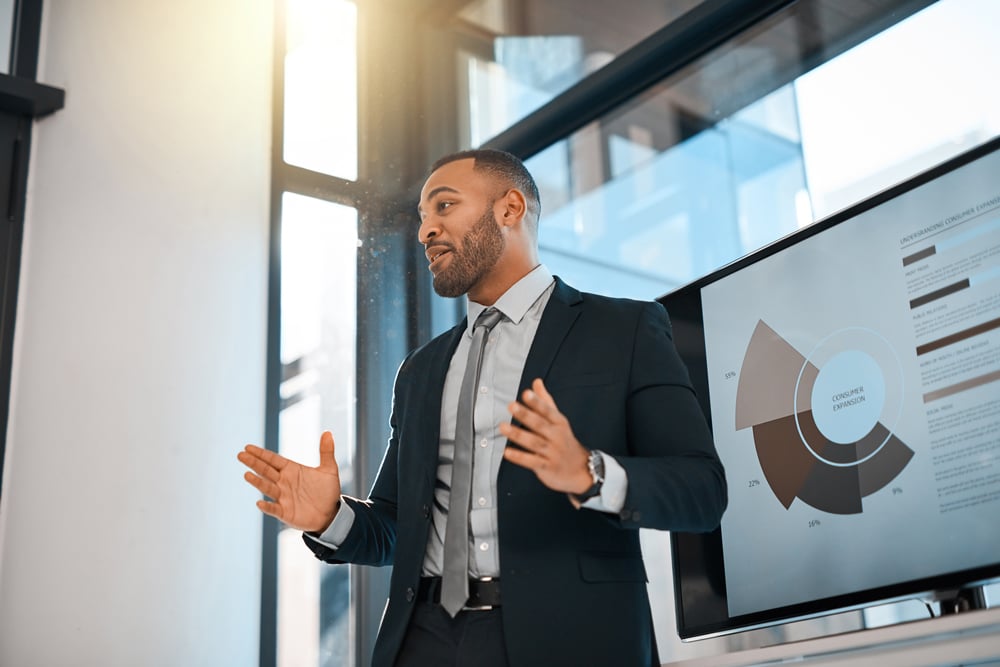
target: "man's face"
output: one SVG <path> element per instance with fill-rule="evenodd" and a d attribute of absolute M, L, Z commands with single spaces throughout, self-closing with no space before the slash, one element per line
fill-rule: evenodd
<path fill-rule="evenodd" d="M 445 297 L 456 297 L 467 293 L 486 279 L 501 257 L 505 248 L 505 240 L 493 211 L 494 201 L 485 178 L 473 171 L 473 159 L 468 159 L 446 164 L 432 174 L 423 188 L 419 210 L 421 217 L 420 240 L 425 246 L 430 270 L 433 274 L 433 287 L 438 294 Z"/>

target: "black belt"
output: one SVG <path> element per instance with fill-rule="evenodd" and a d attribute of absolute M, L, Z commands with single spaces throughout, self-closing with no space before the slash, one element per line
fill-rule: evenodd
<path fill-rule="evenodd" d="M 469 579 L 469 598 L 463 610 L 488 610 L 501 605 L 500 588 L 500 583 L 498 579 Z M 417 596 L 418 601 L 436 603 L 440 602 L 441 585 L 442 579 L 438 577 L 422 577 L 419 584 Z"/>

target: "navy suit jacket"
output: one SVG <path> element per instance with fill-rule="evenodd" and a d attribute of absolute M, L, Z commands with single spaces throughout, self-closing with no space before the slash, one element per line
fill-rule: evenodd
<path fill-rule="evenodd" d="M 728 500 L 724 472 L 684 366 L 675 349 L 666 310 L 656 303 L 607 298 L 577 291 L 558 279 L 526 360 L 520 387 L 526 389 L 534 378 L 542 378 L 582 444 L 613 456 L 627 472 L 628 490 L 624 508 L 618 515 L 573 507 L 565 494 L 544 487 L 533 473 L 503 460 L 497 482 L 498 539 L 503 620 L 508 657 L 512 667 L 535 665 L 652 665 L 657 661 L 638 527 L 677 531 L 710 531 L 718 525 Z M 345 498 L 357 515 L 347 540 L 335 551 L 307 539 L 317 557 L 328 562 L 393 566 L 389 599 L 371 662 L 377 667 L 391 667 L 399 650 L 413 609 L 429 531 L 438 457 L 442 389 L 449 362 L 466 325 L 462 323 L 408 355 L 396 377 L 388 449 L 368 500 Z"/>

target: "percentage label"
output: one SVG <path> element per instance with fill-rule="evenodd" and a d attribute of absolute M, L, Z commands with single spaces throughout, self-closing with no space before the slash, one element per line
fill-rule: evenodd
<path fill-rule="evenodd" d="M 894 495 L 898 495 L 903 493 L 903 489 L 899 487 L 896 487 L 892 488 L 892 494 Z"/>
<path fill-rule="evenodd" d="M 729 371 L 725 373 L 725 378 L 728 379 L 732 379 L 736 377 L 737 373 L 734 371 Z"/>
<path fill-rule="evenodd" d="M 751 479 L 753 480 L 749 480 L 748 485 L 749 488 L 757 487 L 761 484 L 760 480 L 756 479 Z"/>
<path fill-rule="evenodd" d="M 811 520 L 807 523 L 810 528 L 822 525 L 820 520 Z"/>

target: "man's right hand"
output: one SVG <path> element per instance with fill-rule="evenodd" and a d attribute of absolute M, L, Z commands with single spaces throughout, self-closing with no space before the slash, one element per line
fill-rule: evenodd
<path fill-rule="evenodd" d="M 334 440 L 330 431 L 324 431 L 320 439 L 320 462 L 318 467 L 303 466 L 276 453 L 253 445 L 248 445 L 238 455 L 238 459 L 250 469 L 243 475 L 246 481 L 272 500 L 258 500 L 256 504 L 261 511 L 282 521 L 292 527 L 307 532 L 322 532 L 330 525 L 339 507 L 341 488 L 338 466 L 334 454 Z"/>

